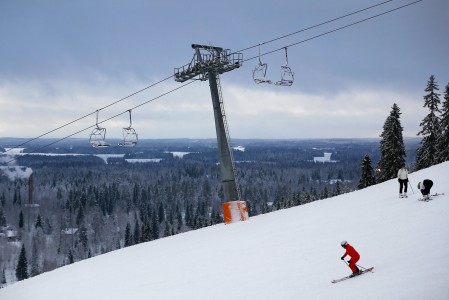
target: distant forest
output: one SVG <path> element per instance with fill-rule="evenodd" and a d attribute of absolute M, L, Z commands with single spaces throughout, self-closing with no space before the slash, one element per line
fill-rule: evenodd
<path fill-rule="evenodd" d="M 39 151 L 49 155 L 15 155 L 15 165 L 32 168 L 32 199 L 30 193 L 29 178 L 9 178 L 5 172 L 0 173 L 0 287 L 16 282 L 20 276 L 34 276 L 74 262 L 131 245 L 149 241 L 223 222 L 221 211 L 222 190 L 216 139 L 200 140 L 179 139 L 175 140 L 143 140 L 134 148 L 113 147 L 104 149 L 95 149 L 78 140 L 67 140 Z M 362 159 L 368 154 L 375 166 L 379 159 L 379 139 L 336 139 L 332 140 L 234 140 L 231 145 L 243 147 L 233 152 L 237 170 L 237 178 L 243 200 L 247 202 L 250 217 L 326 198 L 356 190 L 360 179 Z M 419 145 L 419 139 L 405 139 L 407 162 L 415 162 L 415 152 Z M 0 145 L 5 148 L 20 144 L 18 140 L 0 139 Z M 52 141 L 44 140 L 39 143 L 27 145 L 24 152 L 39 148 Z M 314 162 L 314 157 L 323 157 L 325 153 L 332 153 L 330 162 Z M 18 274 L 18 264 L 25 264 L 25 271 L 23 275 Z M 124 154 L 108 158 L 96 156 L 100 154 Z M 51 154 L 86 154 L 82 156 L 56 156 Z M 138 159 L 155 159 L 148 162 L 130 162 Z M 181 157 L 175 152 L 183 152 Z"/>

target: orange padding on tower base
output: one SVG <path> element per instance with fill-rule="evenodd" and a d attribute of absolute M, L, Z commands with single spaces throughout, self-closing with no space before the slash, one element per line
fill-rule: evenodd
<path fill-rule="evenodd" d="M 246 203 L 245 201 L 232 201 L 228 202 L 222 203 L 223 217 L 225 224 L 229 224 L 235 222 L 248 220 L 249 218 Z"/>

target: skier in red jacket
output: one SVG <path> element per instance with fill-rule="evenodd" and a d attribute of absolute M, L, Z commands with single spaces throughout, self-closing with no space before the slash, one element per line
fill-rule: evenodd
<path fill-rule="evenodd" d="M 349 255 L 351 259 L 349 261 L 349 266 L 352 271 L 353 272 L 351 276 L 355 276 L 360 274 L 360 271 L 356 264 L 359 261 L 360 257 L 359 253 L 349 244 L 348 245 L 347 241 L 343 241 L 342 240 L 341 245 L 346 251 L 345 253 L 341 258 L 343 261 L 345 257 Z"/>

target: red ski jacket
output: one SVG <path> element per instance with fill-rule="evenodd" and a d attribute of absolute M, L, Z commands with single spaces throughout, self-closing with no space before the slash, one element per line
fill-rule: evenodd
<path fill-rule="evenodd" d="M 346 248 L 346 251 L 344 255 L 343 254 L 343 258 L 347 256 L 348 255 L 350 256 L 352 260 L 358 260 L 360 257 L 359 253 L 349 244 L 347 244 L 345 250 Z"/>

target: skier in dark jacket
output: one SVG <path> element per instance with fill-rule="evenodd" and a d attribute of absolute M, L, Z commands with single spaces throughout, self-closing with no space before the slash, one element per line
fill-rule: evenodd
<path fill-rule="evenodd" d="M 341 246 L 346 250 L 345 254 L 341 257 L 341 260 L 344 260 L 345 257 L 349 255 L 350 257 L 349 266 L 352 271 L 353 272 L 351 276 L 355 276 L 360 274 L 360 271 L 356 264 L 359 261 L 360 257 L 359 253 L 349 244 L 348 245 L 347 241 L 341 241 Z"/>
<path fill-rule="evenodd" d="M 422 194 L 425 199 L 429 199 L 430 194 L 430 190 L 433 185 L 433 181 L 429 179 L 426 179 L 421 182 L 418 183 L 418 190 L 419 188 Z"/>

